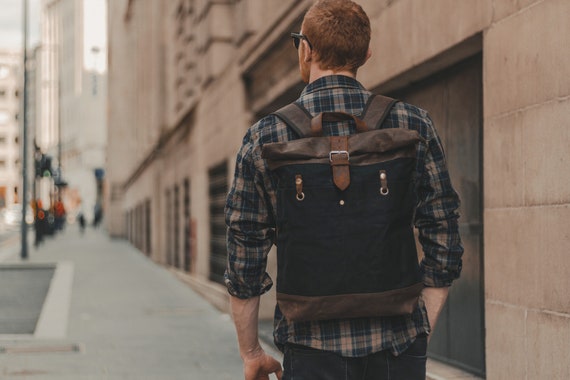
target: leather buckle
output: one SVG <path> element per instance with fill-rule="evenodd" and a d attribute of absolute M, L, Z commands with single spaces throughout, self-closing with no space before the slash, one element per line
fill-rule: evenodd
<path fill-rule="evenodd" d="M 346 155 L 346 162 L 349 162 L 350 160 L 350 156 L 348 151 L 344 150 L 334 150 L 329 152 L 329 159 L 332 164 L 333 160 L 333 155 L 339 155 L 341 154 Z"/>

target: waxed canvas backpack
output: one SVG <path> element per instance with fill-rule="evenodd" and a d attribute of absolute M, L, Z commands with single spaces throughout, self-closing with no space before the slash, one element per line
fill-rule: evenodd
<path fill-rule="evenodd" d="M 395 101 L 382 96 L 372 96 L 360 117 L 338 112 L 320 114 L 314 117 L 300 105 L 293 103 L 274 113 L 301 137 L 292 141 L 267 144 L 262 148 L 262 155 L 277 180 L 276 240 L 278 260 L 277 301 L 282 312 L 289 320 L 296 321 L 402 315 L 412 313 L 423 288 L 413 233 L 413 219 L 416 203 L 414 180 L 417 146 L 422 140 L 418 132 L 402 128 L 381 128 Z M 357 133 L 347 136 L 323 136 L 323 121 L 334 121 L 349 120 L 355 123 Z"/>

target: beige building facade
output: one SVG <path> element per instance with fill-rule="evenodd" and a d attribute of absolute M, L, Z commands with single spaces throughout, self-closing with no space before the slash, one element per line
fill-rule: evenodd
<path fill-rule="evenodd" d="M 466 250 L 462 278 L 456 282 L 431 344 L 431 357 L 487 379 L 570 379 L 570 259 L 567 254 L 570 240 L 564 221 L 570 218 L 570 64 L 570 25 L 567 21 L 570 5 L 566 0 L 482 0 L 478 1 L 360 0 L 372 23 L 372 59 L 359 71 L 359 79 L 369 89 L 417 104 L 429 111 L 444 142 L 453 182 L 462 199 L 460 227 Z M 313 1 L 305 0 L 182 0 L 163 2 L 148 0 L 109 0 L 109 57 L 107 185 L 106 224 L 111 236 L 127 238 L 155 262 L 173 268 L 220 308 L 227 308 L 227 295 L 221 282 L 225 263 L 225 228 L 223 214 L 225 195 L 232 180 L 236 152 L 248 127 L 261 117 L 296 98 L 304 86 L 299 77 L 296 53 L 288 33 L 299 30 L 303 14 Z M 263 316 L 270 319 L 274 302 L 271 293 L 263 299 Z M 270 255 L 269 270 L 274 273 L 276 255 Z"/>
<path fill-rule="evenodd" d="M 0 51 L 0 210 L 17 203 L 21 203 L 21 178 L 20 173 L 21 169 L 20 158 L 20 118 L 19 116 L 21 99 L 20 95 L 21 77 L 21 54 L 14 51 Z M 0 229 L 2 225 L 3 220 L 0 220 Z"/>

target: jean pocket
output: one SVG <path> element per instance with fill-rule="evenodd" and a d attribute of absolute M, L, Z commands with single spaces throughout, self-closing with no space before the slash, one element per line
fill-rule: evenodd
<path fill-rule="evenodd" d="M 421 334 L 416 337 L 414 342 L 402 353 L 402 355 L 410 358 L 425 359 L 427 358 L 427 353 L 428 339 L 426 334 Z"/>

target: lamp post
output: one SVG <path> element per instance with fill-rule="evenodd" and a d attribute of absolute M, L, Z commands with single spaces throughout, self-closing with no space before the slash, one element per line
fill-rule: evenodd
<path fill-rule="evenodd" d="M 21 259 L 24 260 L 28 259 L 28 245 L 27 234 L 28 228 L 26 218 L 28 203 L 27 195 L 28 191 L 28 172 L 28 156 L 27 147 L 28 143 L 27 118 L 27 51 L 28 29 L 28 0 L 23 0 L 23 14 L 22 18 L 23 24 L 23 81 L 23 85 L 21 107 L 22 139 L 22 208 L 21 231 Z"/>

